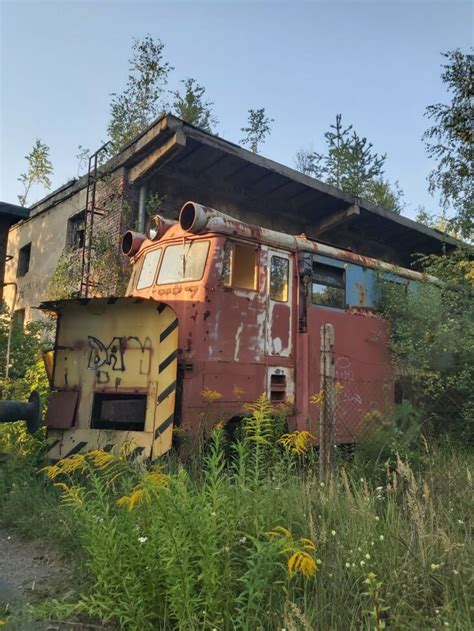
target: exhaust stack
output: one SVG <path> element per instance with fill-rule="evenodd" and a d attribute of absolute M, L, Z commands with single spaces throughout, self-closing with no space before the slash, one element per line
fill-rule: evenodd
<path fill-rule="evenodd" d="M 209 221 L 214 217 L 220 217 L 224 219 L 229 219 L 229 216 L 213 209 L 191 201 L 188 201 L 182 207 L 179 216 L 179 223 L 182 230 L 196 234 L 203 231 L 206 227 Z"/>
<path fill-rule="evenodd" d="M 134 256 L 138 251 L 141 245 L 146 238 L 144 234 L 136 232 L 129 230 L 124 235 L 122 239 L 122 253 L 130 257 Z"/>

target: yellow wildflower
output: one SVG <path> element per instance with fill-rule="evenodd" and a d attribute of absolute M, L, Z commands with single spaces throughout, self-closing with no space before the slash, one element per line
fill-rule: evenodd
<path fill-rule="evenodd" d="M 145 490 L 142 488 L 136 487 L 130 494 L 122 497 L 117 500 L 117 505 L 122 506 L 126 506 L 130 512 L 134 510 L 135 506 L 143 501 L 145 496 Z"/>
<path fill-rule="evenodd" d="M 310 397 L 310 403 L 314 405 L 320 405 L 324 402 L 325 398 L 325 391 L 321 390 L 319 393 L 315 394 Z"/>
<path fill-rule="evenodd" d="M 316 561 L 312 554 L 316 551 L 316 545 L 311 539 L 305 538 L 295 539 L 289 530 L 281 526 L 277 526 L 266 534 L 273 537 L 280 537 L 282 544 L 281 555 L 288 555 L 287 564 L 288 577 L 292 578 L 296 572 L 299 572 L 306 578 L 313 576 L 318 569 Z"/>
<path fill-rule="evenodd" d="M 117 460 L 116 456 L 112 453 L 101 450 L 93 450 L 86 455 L 93 463 L 98 469 L 104 469 Z"/>
<path fill-rule="evenodd" d="M 234 398 L 240 400 L 243 394 L 244 394 L 244 390 L 238 386 L 236 385 L 234 385 L 232 393 Z"/>
<path fill-rule="evenodd" d="M 81 454 L 75 454 L 67 458 L 60 460 L 57 464 L 61 469 L 61 473 L 65 474 L 69 474 L 78 471 L 83 472 L 87 467 L 86 459 L 85 455 Z"/>
<path fill-rule="evenodd" d="M 283 434 L 277 442 L 285 447 L 289 451 L 296 454 L 300 455 L 304 455 L 307 453 L 310 442 L 314 437 L 307 431 L 296 431 L 287 434 Z"/>
<path fill-rule="evenodd" d="M 207 386 L 205 389 L 201 391 L 201 396 L 207 403 L 211 404 L 221 399 L 222 399 L 223 395 L 217 391 L 213 390 L 210 390 Z"/>
<path fill-rule="evenodd" d="M 48 478 L 52 480 L 56 479 L 61 472 L 61 468 L 55 464 L 56 465 L 53 465 L 47 466 L 39 470 L 41 472 L 45 472 Z"/>

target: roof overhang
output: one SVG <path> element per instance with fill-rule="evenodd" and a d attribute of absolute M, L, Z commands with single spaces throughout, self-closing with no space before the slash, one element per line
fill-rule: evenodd
<path fill-rule="evenodd" d="M 29 214 L 29 210 L 27 208 L 18 205 L 0 201 L 0 218 L 8 220 L 11 226 L 15 222 L 28 218 Z"/>
<path fill-rule="evenodd" d="M 363 252 L 365 242 L 376 243 L 398 253 L 401 260 L 407 265 L 414 253 L 443 253 L 465 244 L 450 236 L 405 217 L 379 207 L 284 165 L 259 155 L 189 124 L 170 114 L 163 114 L 101 168 L 109 172 L 123 167 L 127 168 L 129 184 L 139 186 L 158 172 L 190 182 L 198 180 L 202 187 L 224 187 L 243 196 L 269 218 L 278 215 L 303 227 L 307 236 L 339 247 L 357 249 Z M 32 207 L 32 215 L 52 205 L 86 185 L 85 176 L 59 190 Z"/>

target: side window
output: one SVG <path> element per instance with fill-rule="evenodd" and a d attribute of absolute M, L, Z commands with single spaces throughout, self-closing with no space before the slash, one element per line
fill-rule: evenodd
<path fill-rule="evenodd" d="M 270 273 L 270 298 L 275 301 L 284 302 L 288 301 L 289 269 L 289 261 L 285 258 L 277 256 L 271 256 Z"/>
<path fill-rule="evenodd" d="M 161 253 L 161 248 L 157 248 L 159 249 L 149 251 L 145 255 L 138 280 L 137 285 L 137 290 L 146 288 L 152 286 L 158 264 Z"/>
<path fill-rule="evenodd" d="M 319 305 L 342 309 L 345 309 L 345 274 L 343 269 L 314 262 L 313 264 L 312 283 L 312 302 Z"/>
<path fill-rule="evenodd" d="M 82 249 L 84 245 L 85 235 L 85 215 L 83 211 L 69 218 L 68 222 L 67 231 L 66 246 L 71 249 Z"/>
<path fill-rule="evenodd" d="M 28 273 L 29 269 L 31 253 L 31 243 L 29 243 L 21 248 L 20 247 L 19 254 L 17 272 L 17 277 L 21 277 L 26 275 Z"/>
<path fill-rule="evenodd" d="M 255 246 L 229 241 L 225 245 L 225 250 L 223 270 L 223 281 L 224 285 L 242 289 L 252 290 L 256 290 L 257 286 L 257 250 Z"/>

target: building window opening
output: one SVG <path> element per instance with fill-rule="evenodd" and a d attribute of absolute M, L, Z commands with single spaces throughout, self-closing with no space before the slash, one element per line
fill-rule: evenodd
<path fill-rule="evenodd" d="M 144 431 L 146 411 L 146 394 L 110 393 L 96 393 L 94 398 L 91 421 L 91 429 L 102 429 L 132 431 Z"/>
<path fill-rule="evenodd" d="M 283 402 L 286 398 L 286 374 L 272 374 L 270 378 L 270 402 Z"/>
<path fill-rule="evenodd" d="M 28 273 L 29 269 L 31 253 L 31 242 L 21 248 L 19 251 L 19 255 L 17 273 L 17 277 L 21 277 L 26 275 Z"/>
<path fill-rule="evenodd" d="M 67 237 L 67 248 L 75 250 L 84 248 L 85 238 L 85 216 L 84 212 L 80 212 L 72 217 L 68 220 Z"/>
<path fill-rule="evenodd" d="M 225 248 L 223 270 L 223 281 L 224 285 L 242 289 L 252 290 L 256 290 L 257 282 L 257 250 L 254 246 L 244 245 L 239 243 L 228 241 Z"/>
<path fill-rule="evenodd" d="M 271 256 L 270 275 L 270 298 L 275 301 L 284 302 L 288 302 L 289 271 L 289 260 L 285 258 L 277 256 Z"/>
<path fill-rule="evenodd" d="M 209 248 L 209 241 L 189 241 L 178 245 L 171 245 L 167 247 L 164 252 L 157 281 L 157 285 L 196 281 L 201 280 L 204 274 Z"/>
<path fill-rule="evenodd" d="M 312 302 L 318 305 L 341 309 L 345 309 L 345 274 L 343 269 L 318 263 L 313 263 L 312 288 Z"/>
<path fill-rule="evenodd" d="M 151 286 L 153 283 L 158 265 L 161 254 L 161 248 L 159 248 L 154 250 L 150 251 L 145 254 L 137 284 L 137 290 L 143 289 Z"/>

